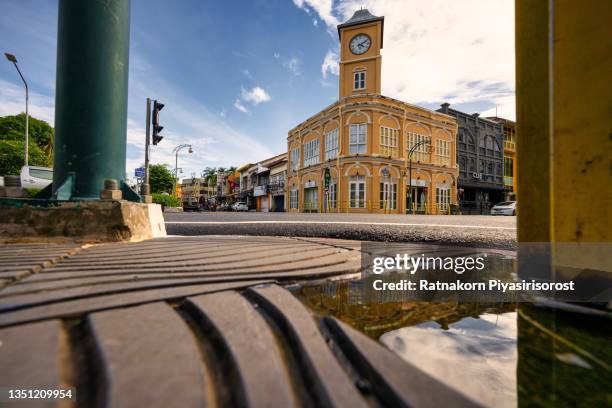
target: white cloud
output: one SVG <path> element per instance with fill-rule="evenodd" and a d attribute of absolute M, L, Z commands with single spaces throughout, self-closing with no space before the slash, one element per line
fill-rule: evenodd
<path fill-rule="evenodd" d="M 318 25 L 318 21 L 315 17 L 313 20 L 313 24 L 316 28 Z"/>
<path fill-rule="evenodd" d="M 264 89 L 258 86 L 256 86 L 249 90 L 242 88 L 241 93 L 241 97 L 243 101 L 249 102 L 256 106 L 256 105 L 270 101 L 271 97 Z"/>
<path fill-rule="evenodd" d="M 301 74 L 300 70 L 301 62 L 299 58 L 295 57 L 293 57 L 283 62 L 283 67 L 287 68 L 289 70 L 293 73 L 293 75 L 297 76 Z"/>
<path fill-rule="evenodd" d="M 299 8 L 310 14 L 312 8 L 318 15 L 320 19 L 325 22 L 329 26 L 336 26 L 339 22 L 333 14 L 333 0 L 293 0 L 293 3 Z"/>
<path fill-rule="evenodd" d="M 280 54 L 277 52 L 276 51 L 273 55 L 275 59 L 279 59 L 280 58 Z"/>
<path fill-rule="evenodd" d="M 498 105 L 504 109 L 499 114 L 511 119 L 515 118 L 514 96 L 515 92 L 514 27 L 514 3 L 507 0 L 464 0 L 460 2 L 408 0 L 346 0 L 333 5 L 331 0 L 294 0 L 295 5 L 301 9 L 312 8 L 328 26 L 328 31 L 334 31 L 337 23 L 348 19 L 361 7 L 367 8 L 372 14 L 385 17 L 385 36 L 382 69 L 382 93 L 411 103 L 432 104 L 447 101 L 452 104 L 475 102 Z M 323 78 L 331 71 L 329 51 L 322 65 Z"/>
<path fill-rule="evenodd" d="M 25 90 L 23 86 L 16 85 L 10 82 L 0 80 L 0 116 L 13 115 L 17 115 L 25 111 Z M 54 97 L 49 96 L 34 92 L 30 88 L 28 112 L 30 116 L 46 121 L 53 127 L 54 122 L 54 107 L 55 101 Z"/>
<path fill-rule="evenodd" d="M 321 71 L 324 79 L 327 79 L 328 72 L 334 75 L 339 75 L 339 57 L 337 53 L 329 49 L 326 54 L 323 62 L 321 66 Z"/>
<path fill-rule="evenodd" d="M 233 106 L 238 110 L 244 113 L 249 113 L 249 110 L 244 106 L 239 98 L 238 97 L 235 101 Z"/>

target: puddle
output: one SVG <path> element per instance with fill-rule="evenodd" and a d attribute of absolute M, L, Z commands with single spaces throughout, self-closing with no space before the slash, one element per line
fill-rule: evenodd
<path fill-rule="evenodd" d="M 387 332 L 380 337 L 381 342 L 405 360 L 412 363 L 434 377 L 457 389 L 461 390 L 472 398 L 488 406 L 505 407 L 517 407 L 517 395 L 516 372 L 518 359 L 517 344 L 517 312 L 510 312 L 501 314 L 484 314 L 476 318 L 470 316 L 451 324 L 444 330 L 439 323 L 432 321 Z"/>
<path fill-rule="evenodd" d="M 346 281 L 333 281 L 321 284 L 296 286 L 291 291 L 318 316 L 332 315 L 338 318 L 384 345 L 403 359 L 414 364 L 434 377 L 484 405 L 498 407 L 535 406 L 612 406 L 612 326 L 609 319 L 543 308 L 524 303 L 473 303 L 416 301 L 385 297 L 384 292 L 372 297 L 366 287 L 371 284 L 369 278 Z M 500 258 L 500 263 L 515 261 Z"/>

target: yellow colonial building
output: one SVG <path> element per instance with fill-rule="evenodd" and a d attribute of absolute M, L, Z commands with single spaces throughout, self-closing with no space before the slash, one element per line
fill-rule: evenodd
<path fill-rule="evenodd" d="M 356 12 L 350 20 L 338 26 L 340 42 L 339 100 L 288 132 L 287 211 L 300 212 L 413 213 L 437 214 L 451 212 L 451 204 L 456 204 L 456 192 L 458 172 L 456 160 L 456 145 L 457 123 L 453 117 L 381 95 L 381 75 L 384 17 L 376 17 L 364 9 Z"/>
<path fill-rule="evenodd" d="M 491 117 L 487 118 L 503 125 L 504 139 L 504 185 L 506 192 L 506 199 L 511 200 L 516 200 L 517 186 L 516 177 L 517 171 L 516 148 L 516 123 L 508 119 L 497 117 Z"/>

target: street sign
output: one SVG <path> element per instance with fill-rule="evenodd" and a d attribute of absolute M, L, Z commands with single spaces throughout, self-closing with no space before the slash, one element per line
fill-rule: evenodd
<path fill-rule="evenodd" d="M 324 174 L 324 185 L 326 189 L 327 189 L 330 183 L 330 181 L 331 177 L 329 168 L 326 168 Z"/>
<path fill-rule="evenodd" d="M 144 177 L 145 175 L 145 171 L 144 167 L 140 167 L 135 169 L 135 177 Z"/>

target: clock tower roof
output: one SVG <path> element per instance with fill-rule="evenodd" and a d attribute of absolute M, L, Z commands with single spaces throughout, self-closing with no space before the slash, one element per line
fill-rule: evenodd
<path fill-rule="evenodd" d="M 338 25 L 337 28 L 340 36 L 340 30 L 349 27 L 377 21 L 381 21 L 382 26 L 384 29 L 384 17 L 380 17 L 372 15 L 367 9 L 361 9 L 356 11 L 350 19 L 343 23 Z M 382 47 L 382 35 L 381 37 L 381 49 Z"/>

